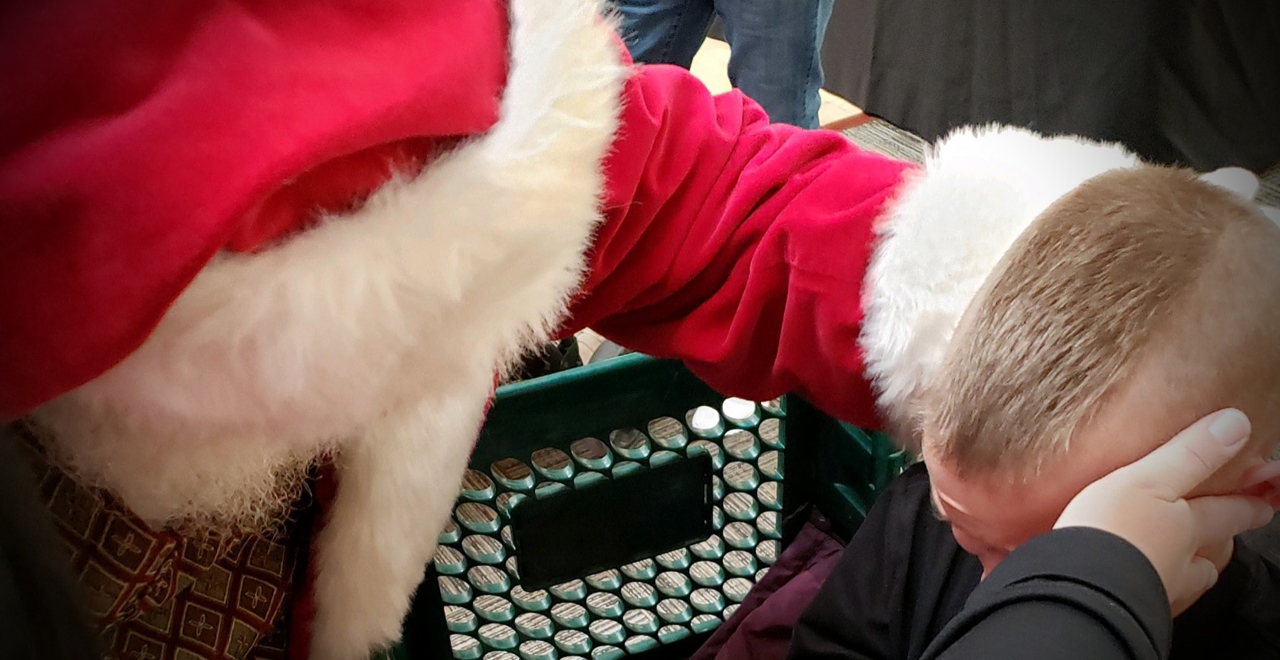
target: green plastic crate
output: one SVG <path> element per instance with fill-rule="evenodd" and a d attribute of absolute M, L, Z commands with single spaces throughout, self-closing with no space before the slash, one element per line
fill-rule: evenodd
<path fill-rule="evenodd" d="M 830 419 L 796 396 L 754 406 L 754 415 L 734 416 L 733 406 L 676 362 L 632 355 L 500 388 L 472 458 L 466 485 L 405 625 L 402 643 L 385 655 L 402 660 L 451 658 L 494 660 L 603 659 L 618 657 L 685 658 L 734 611 L 748 590 L 767 571 L 793 531 L 782 522 L 806 506 L 817 507 L 845 537 L 852 534 L 881 489 L 904 468 L 906 459 L 886 438 Z M 691 427 L 690 414 L 702 406 L 717 411 L 723 429 L 701 427 L 711 414 L 704 407 Z M 571 537 L 594 539 L 578 546 Z"/>

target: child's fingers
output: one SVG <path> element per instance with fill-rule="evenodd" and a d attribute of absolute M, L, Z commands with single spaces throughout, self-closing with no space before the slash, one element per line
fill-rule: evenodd
<path fill-rule="evenodd" d="M 1264 499 L 1274 508 L 1280 508 L 1280 460 L 1261 464 L 1245 472 L 1240 481 L 1240 486 L 1233 494 Z"/>
<path fill-rule="evenodd" d="M 1203 418 L 1148 455 L 1114 473 L 1111 478 L 1123 479 L 1133 484 L 1141 484 L 1170 501 L 1181 499 L 1234 457 L 1244 445 L 1251 432 L 1250 421 L 1241 411 L 1229 409 Z"/>
<path fill-rule="evenodd" d="M 1196 537 L 1194 547 L 1212 547 L 1240 534 L 1266 525 L 1275 516 L 1275 508 L 1266 501 L 1259 498 L 1238 496 L 1206 496 L 1186 501 L 1195 519 L 1195 529 Z"/>
<path fill-rule="evenodd" d="M 1262 464 L 1247 471 L 1242 478 L 1241 487 L 1245 489 L 1267 482 L 1272 482 L 1276 484 L 1280 484 L 1280 461 L 1270 461 Z"/>
<path fill-rule="evenodd" d="M 1274 508 L 1280 508 L 1280 479 L 1256 484 L 1231 494 L 1262 499 L 1266 501 Z"/>
<path fill-rule="evenodd" d="M 1225 569 L 1234 555 L 1234 537 L 1229 537 L 1224 540 L 1218 541 L 1202 547 L 1197 551 L 1196 556 L 1204 558 L 1213 563 L 1216 568 L 1219 572 Z"/>
<path fill-rule="evenodd" d="M 1188 573 L 1185 584 L 1189 587 L 1188 592 L 1185 596 L 1192 598 L 1192 603 L 1216 584 L 1221 572 L 1207 559 L 1200 557 L 1195 557 L 1188 568 Z"/>

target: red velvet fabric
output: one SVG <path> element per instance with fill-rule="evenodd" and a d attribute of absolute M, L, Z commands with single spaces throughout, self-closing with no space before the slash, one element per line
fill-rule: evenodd
<path fill-rule="evenodd" d="M 619 137 L 607 161 L 606 223 L 599 232 L 591 256 L 591 271 L 583 292 L 574 305 L 568 331 L 589 326 L 624 346 L 654 355 L 680 358 L 698 375 L 722 392 L 759 401 L 797 390 L 832 415 L 860 425 L 878 426 L 875 401 L 857 342 L 863 316 L 861 300 L 875 222 L 910 165 L 856 148 L 839 133 L 772 125 L 758 106 L 737 92 L 714 97 L 690 73 L 672 66 L 640 67 L 627 84 Z"/>
<path fill-rule="evenodd" d="M 437 139 L 482 132 L 494 124 L 506 75 L 507 8 L 504 0 L 333 0 L 270 0 L 252 3 L 151 0 L 19 0 L 0 7 L 0 100 L 0 303 L 0 417 L 15 416 L 102 373 L 139 346 L 181 290 L 219 249 L 255 250 L 307 225 L 321 212 L 347 209 L 382 183 L 392 168 L 412 169 L 422 163 Z"/>
<path fill-rule="evenodd" d="M 17 416 L 109 369 L 139 346 L 182 289 L 219 249 L 255 250 L 306 227 L 320 211 L 348 209 L 377 186 L 392 168 L 419 167 L 442 140 L 483 131 L 494 124 L 506 69 L 507 13 L 503 1 L 269 0 L 259 3 L 46 0 L 5 3 L 0 12 L 0 57 L 9 73 L 0 77 L 0 127 L 0 416 Z M 606 163 L 605 221 L 590 252 L 590 274 L 564 331 L 591 326 L 632 349 L 684 359 L 696 373 L 726 393 L 763 400 L 797 389 L 828 411 L 857 424 L 875 425 L 875 406 L 856 341 L 862 318 L 861 296 L 874 222 L 908 166 L 855 148 L 838 134 L 769 125 L 763 111 L 737 93 L 713 98 L 690 73 L 670 67 L 639 67 L 625 86 L 621 131 Z M 306 638 L 310 598 L 296 604 L 294 641 Z M 334 483 L 326 477 L 318 495 L 328 502 Z"/>

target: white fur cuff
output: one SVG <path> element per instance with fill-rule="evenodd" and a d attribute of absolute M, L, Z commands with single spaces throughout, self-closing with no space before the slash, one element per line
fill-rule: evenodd
<path fill-rule="evenodd" d="M 1044 137 L 1022 129 L 999 127 L 959 130 L 940 141 L 888 210 L 877 233 L 879 242 L 868 273 L 864 300 L 866 316 L 860 343 L 883 410 L 898 429 L 910 428 L 915 401 L 939 367 L 948 344 L 966 308 L 1014 241 L 1050 204 L 1085 181 L 1110 170 L 1138 166 L 1138 158 L 1118 145 L 1102 144 L 1071 137 Z"/>

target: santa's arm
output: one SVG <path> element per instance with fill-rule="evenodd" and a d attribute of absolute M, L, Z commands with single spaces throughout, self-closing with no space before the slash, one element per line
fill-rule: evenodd
<path fill-rule="evenodd" d="M 588 255 L 590 270 L 567 329 L 590 327 L 624 346 L 653 355 L 679 358 L 711 385 L 728 394 L 762 400 L 796 390 L 827 411 L 853 423 L 872 425 L 878 420 L 858 341 L 863 314 L 861 299 L 875 221 L 908 166 L 856 148 L 839 134 L 770 124 L 762 110 L 737 92 L 713 98 L 688 72 L 672 67 L 641 67 L 627 84 L 619 138 L 607 162 L 606 219 Z"/>

